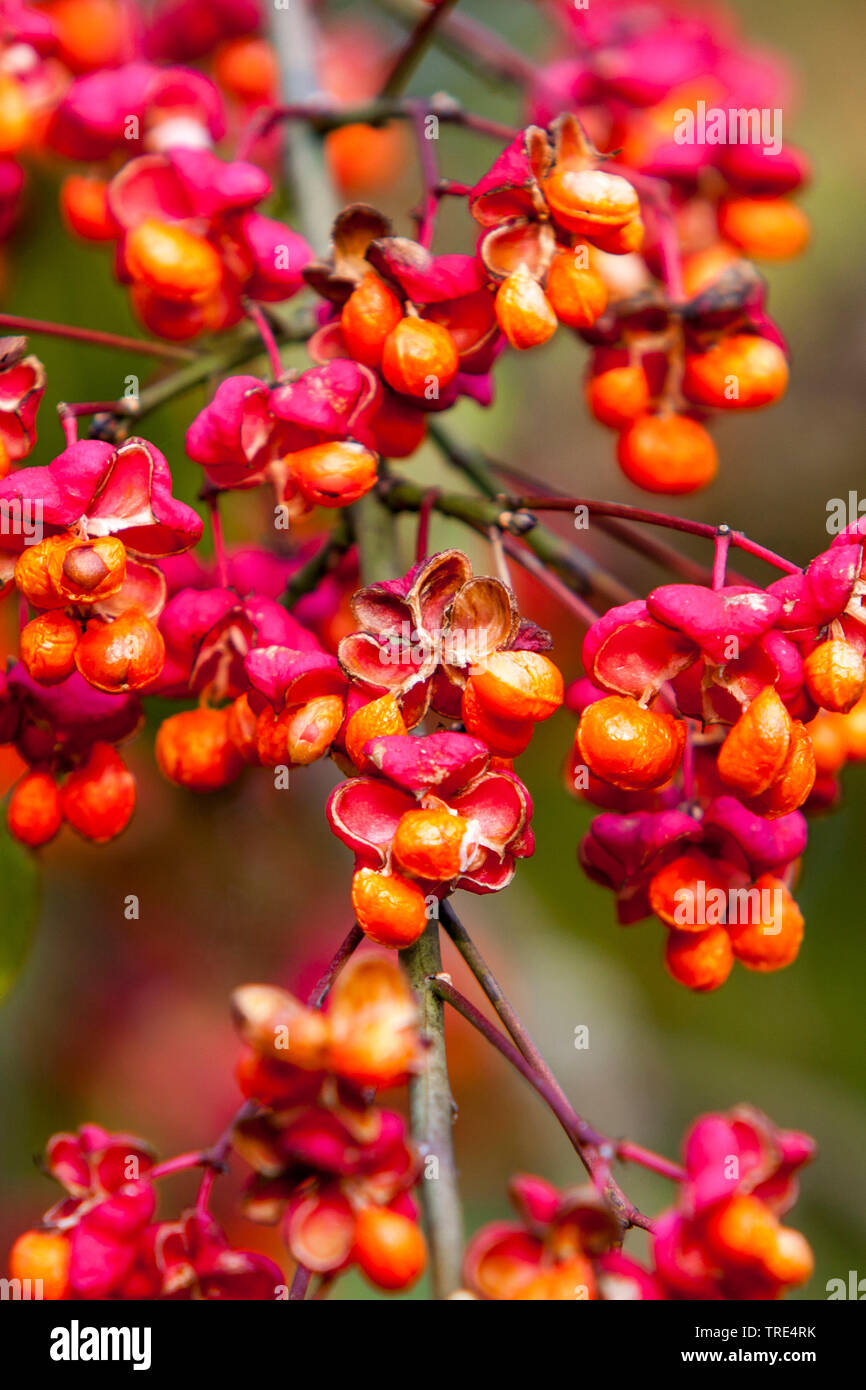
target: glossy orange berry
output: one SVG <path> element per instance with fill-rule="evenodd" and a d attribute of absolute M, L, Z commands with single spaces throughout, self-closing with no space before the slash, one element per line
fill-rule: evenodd
<path fill-rule="evenodd" d="M 749 809 L 766 818 L 773 819 L 786 815 L 802 806 L 811 793 L 817 774 L 817 765 L 811 738 L 805 726 L 799 721 L 792 721 L 790 742 L 788 752 L 779 775 L 767 790 L 755 797 L 746 800 Z"/>
<path fill-rule="evenodd" d="M 334 179 L 344 194 L 351 196 L 385 188 L 396 178 L 406 161 L 407 149 L 405 133 L 398 122 L 389 122 L 377 127 L 361 123 L 353 123 L 328 133 L 325 139 L 327 159 Z"/>
<path fill-rule="evenodd" d="M 702 353 L 686 353 L 683 390 L 688 399 L 705 406 L 721 409 L 751 409 L 763 407 L 780 399 L 786 390 L 789 373 L 785 354 L 777 344 L 756 334 L 730 334 Z"/>
<path fill-rule="evenodd" d="M 347 440 L 320 444 L 287 455 L 286 460 L 293 478 L 306 501 L 311 504 L 329 508 L 346 506 L 364 496 L 374 485 L 377 478 L 378 456 L 360 443 Z"/>
<path fill-rule="evenodd" d="M 804 921 L 797 904 L 783 883 L 769 874 L 764 874 L 754 883 L 750 895 L 740 898 L 735 921 L 729 922 L 728 927 L 734 955 L 748 968 L 756 971 L 767 972 L 786 967 L 796 959 L 804 935 Z"/>
<path fill-rule="evenodd" d="M 7 825 L 11 834 L 22 843 L 35 848 L 47 843 L 58 833 L 62 823 L 62 816 L 59 789 L 53 777 L 46 772 L 32 771 L 21 778 L 12 791 L 7 808 Z"/>
<path fill-rule="evenodd" d="M 729 268 L 741 261 L 741 255 L 734 247 L 720 240 L 708 247 L 684 257 L 682 266 L 683 286 L 687 298 L 693 298 L 712 286 Z"/>
<path fill-rule="evenodd" d="M 18 1237 L 12 1246 L 9 1259 L 9 1276 L 14 1279 L 31 1281 L 31 1291 L 35 1280 L 41 1281 L 41 1297 L 46 1300 L 55 1301 L 65 1298 L 68 1290 L 71 1253 L 69 1238 L 61 1232 L 28 1230 Z"/>
<path fill-rule="evenodd" d="M 202 300 L 217 291 L 222 279 L 222 265 L 218 252 L 209 241 L 178 224 L 166 223 L 154 218 L 146 218 L 128 232 L 122 247 L 126 267 L 132 278 L 157 294 L 172 300 Z"/>
<path fill-rule="evenodd" d="M 214 57 L 214 76 L 219 86 L 227 93 L 245 102 L 264 102 L 273 99 L 278 89 L 278 64 L 273 47 L 263 38 L 250 35 L 225 41 L 218 48 Z"/>
<path fill-rule="evenodd" d="M 699 850 L 688 850 L 663 867 L 651 880 L 649 890 L 650 904 L 654 913 L 666 924 L 685 932 L 700 932 L 724 922 L 730 876 L 719 868 L 716 862 Z"/>
<path fill-rule="evenodd" d="M 6 443 L 0 440 L 0 479 L 5 478 L 11 470 L 11 458 Z"/>
<path fill-rule="evenodd" d="M 90 541 L 68 538 L 65 545 L 52 548 L 49 552 L 47 563 L 50 582 L 56 594 L 67 603 L 88 604 L 99 602 L 118 593 L 126 577 L 127 558 L 125 545 L 117 536 L 107 536 Z"/>
<path fill-rule="evenodd" d="M 590 376 L 586 388 L 588 406 L 594 418 L 607 427 L 622 431 L 639 417 L 647 414 L 651 403 L 651 392 L 645 371 L 640 364 L 629 364 L 601 371 Z"/>
<path fill-rule="evenodd" d="M 628 180 L 619 175 L 582 167 L 576 162 L 564 161 L 542 183 L 544 195 L 556 221 L 569 230 L 598 242 L 599 234 L 623 233 L 630 224 L 639 223 L 640 206 L 637 192 Z M 603 246 L 607 250 L 614 250 L 616 244 Z M 628 246 L 629 250 L 638 250 L 637 246 Z"/>
<path fill-rule="evenodd" d="M 584 710 L 576 735 L 577 748 L 584 761 L 595 774 L 614 785 L 627 790 L 642 790 L 658 787 L 669 781 L 681 761 L 685 738 L 685 725 L 665 712 L 650 710 L 629 697 L 610 696 L 592 703 Z"/>
<path fill-rule="evenodd" d="M 790 259 L 800 254 L 807 247 L 810 237 L 810 225 L 807 216 L 796 204 L 785 198 L 762 197 L 743 197 L 726 201 L 720 204 L 718 222 L 720 234 L 750 258 L 773 261 Z"/>
<path fill-rule="evenodd" d="M 352 885 L 352 902 L 357 922 L 370 940 L 385 947 L 400 949 L 412 944 L 423 932 L 427 923 L 427 910 L 425 896 L 416 884 L 396 874 L 385 874 L 369 868 L 360 868 L 354 875 Z"/>
<path fill-rule="evenodd" d="M 228 709 L 214 709 L 203 706 L 170 716 L 161 725 L 156 737 L 155 751 L 158 767 L 168 780 L 195 791 L 212 791 L 224 787 L 236 779 L 243 767 L 243 761 L 229 734 Z"/>
<path fill-rule="evenodd" d="M 49 565 L 50 558 L 56 554 L 60 563 L 70 548 L 76 544 L 74 538 L 67 534 L 47 537 L 35 545 L 25 547 L 16 560 L 14 571 L 14 582 L 19 591 L 34 607 L 42 609 L 64 608 L 68 601 L 57 589 L 53 581 Z"/>
<path fill-rule="evenodd" d="M 34 118 L 25 88 L 12 74 L 1 72 L 0 77 L 0 156 L 8 156 L 16 154 L 28 143 L 34 130 Z"/>
<path fill-rule="evenodd" d="M 364 705 L 354 712 L 347 724 L 344 737 L 346 751 L 359 771 L 366 771 L 371 766 L 363 753 L 364 745 L 373 738 L 382 735 L 409 733 L 399 706 L 393 694 L 388 693 Z"/>
<path fill-rule="evenodd" d="M 476 692 L 473 680 L 470 676 L 463 689 L 461 703 L 461 715 L 467 733 L 482 740 L 494 754 L 504 758 L 516 757 L 525 750 L 531 740 L 534 726 L 532 719 L 513 720 L 505 719 L 491 713 L 486 705 L 482 703 Z"/>
<path fill-rule="evenodd" d="M 70 174 L 63 181 L 60 188 L 60 209 L 65 222 L 72 232 L 89 241 L 98 242 L 116 240 L 120 234 L 120 229 L 109 208 L 106 181 L 94 176 Z"/>
<path fill-rule="evenodd" d="M 841 770 L 848 758 L 848 716 L 830 713 L 823 710 L 805 726 L 812 743 L 817 773 L 832 776 Z"/>
<path fill-rule="evenodd" d="M 62 611 L 55 610 L 40 614 L 22 628 L 19 639 L 21 660 L 29 675 L 40 684 L 51 685 L 66 679 L 75 668 L 75 651 L 81 637 L 81 627 Z"/>
<path fill-rule="evenodd" d="M 736 1194 L 711 1211 L 706 1221 L 705 1234 L 709 1249 L 724 1265 L 747 1266 L 763 1264 L 776 1246 L 779 1223 L 769 1207 L 761 1199 L 750 1194 Z"/>
<path fill-rule="evenodd" d="M 502 281 L 497 291 L 495 301 L 495 312 L 497 323 L 512 347 L 519 350 L 526 350 L 542 344 L 548 340 L 556 330 L 557 319 L 552 306 L 541 286 L 525 267 L 521 267 Z"/>
<path fill-rule="evenodd" d="M 686 494 L 707 486 L 715 477 L 718 466 L 718 456 L 711 437 L 703 426 L 686 416 L 674 414 L 662 416 L 647 414 L 637 418 L 620 436 L 617 447 L 618 462 L 627 478 L 637 486 L 651 492 L 671 494 Z"/>
<path fill-rule="evenodd" d="M 457 877 L 466 866 L 467 861 L 477 843 L 471 839 L 469 823 L 460 815 L 455 815 L 444 809 L 418 809 L 406 812 L 400 819 L 392 843 L 392 853 L 399 868 L 414 877 L 439 881 L 448 881 Z"/>
<path fill-rule="evenodd" d="M 359 1267 L 371 1282 L 378 1287 L 391 1290 L 405 1289 L 414 1284 L 424 1271 L 426 1264 L 426 1244 L 418 1225 L 407 1216 L 384 1207 L 368 1206 L 361 1210 L 356 1218 L 354 1244 L 354 1257 Z"/>
<path fill-rule="evenodd" d="M 286 726 L 286 749 L 289 761 L 294 766 L 307 766 L 321 758 L 331 746 L 343 723 L 345 712 L 345 701 L 341 695 L 324 695 L 315 697 L 293 710 Z"/>
<path fill-rule="evenodd" d="M 386 380 L 393 389 L 404 394 L 421 399 L 436 399 L 453 381 L 459 369 L 459 357 L 454 339 L 446 328 L 432 321 L 406 316 L 398 323 L 385 340 L 382 359 L 382 370 Z"/>
<path fill-rule="evenodd" d="M 866 661 L 856 647 L 844 640 L 831 638 L 818 646 L 805 658 L 803 670 L 806 687 L 812 699 L 821 707 L 831 712 L 846 713 L 851 710 L 863 694 L 866 683 Z"/>
<path fill-rule="evenodd" d="M 608 294 L 605 282 L 598 273 L 581 262 L 578 253 L 586 254 L 586 247 L 580 247 L 569 251 L 564 250 L 556 253 L 551 264 L 546 285 L 546 293 L 557 319 L 570 328 L 583 329 L 592 326 L 603 313 L 607 305 Z"/>
<path fill-rule="evenodd" d="M 83 837 L 97 843 L 104 843 L 121 833 L 127 826 L 135 808 L 136 796 L 135 780 L 114 748 L 108 743 L 95 743 L 86 763 L 68 776 L 60 792 L 61 808 L 65 820 Z"/>
<path fill-rule="evenodd" d="M 665 952 L 665 964 L 668 971 L 676 981 L 697 992 L 710 992 L 720 987 L 728 977 L 735 961 L 729 934 L 723 926 L 714 926 L 703 932 L 672 930 L 668 935 Z"/>
<path fill-rule="evenodd" d="M 81 675 L 97 689 L 115 693 L 141 690 L 151 684 L 161 673 L 165 659 L 165 644 L 161 633 L 140 607 L 132 606 L 111 622 L 99 618 L 91 619 L 75 650 L 75 664 Z"/>
<path fill-rule="evenodd" d="M 537 722 L 549 718 L 561 706 L 564 696 L 563 678 L 557 666 L 542 653 L 526 650 L 496 651 L 473 667 L 471 677 L 474 693 L 491 715 L 513 721 L 531 720 Z"/>
<path fill-rule="evenodd" d="M 390 332 L 400 323 L 404 316 L 402 303 L 377 275 L 369 271 L 364 276 L 343 307 L 341 315 L 341 330 L 350 354 L 354 359 L 371 368 L 376 368 L 381 364 L 385 342 Z"/>
<path fill-rule="evenodd" d="M 386 392 L 381 405 L 372 422 L 371 427 L 376 448 L 381 457 L 397 459 L 409 458 L 423 443 L 427 433 L 427 413 L 390 392 Z"/>
<path fill-rule="evenodd" d="M 779 777 L 789 752 L 792 730 L 792 721 L 784 704 L 772 686 L 766 686 L 751 703 L 731 729 L 719 753 L 717 767 L 722 780 L 739 794 L 754 797 L 766 791 Z"/>

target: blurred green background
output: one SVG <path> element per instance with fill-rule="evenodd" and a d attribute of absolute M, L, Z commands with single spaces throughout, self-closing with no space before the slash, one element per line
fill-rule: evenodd
<path fill-rule="evenodd" d="M 130 748 L 141 796 L 132 827 L 117 844 L 97 849 L 65 835 L 42 855 L 44 888 L 36 936 L 22 976 L 0 1011 L 0 1184 L 0 1245 L 4 1249 L 55 1197 L 32 1163 L 50 1133 L 88 1119 L 146 1135 L 163 1155 L 212 1141 L 237 1103 L 231 1071 L 239 1050 L 228 1016 L 227 993 L 245 979 L 295 983 L 328 957 L 348 927 L 349 855 L 327 830 L 322 805 L 335 776 L 329 765 L 293 774 L 290 791 L 277 791 L 264 770 L 215 798 L 195 797 L 166 786 L 153 769 L 150 730 Z M 611 897 L 582 878 L 574 851 L 592 813 L 565 795 L 560 771 L 574 723 L 565 712 L 539 730 L 519 769 L 535 797 L 538 849 L 506 894 L 456 903 L 576 1104 L 598 1127 L 674 1154 L 689 1120 L 702 1111 L 750 1100 L 784 1125 L 808 1130 L 820 1141 L 820 1159 L 806 1174 L 794 1221 L 815 1246 L 817 1273 L 801 1297 L 822 1298 L 827 1280 L 863 1266 L 866 1217 L 863 992 L 866 945 L 861 916 L 866 808 L 866 770 L 848 772 L 841 809 L 814 822 L 798 895 L 807 923 L 806 944 L 792 969 L 766 978 L 738 968 L 718 995 L 698 997 L 673 984 L 661 966 L 662 928 L 653 922 L 622 931 L 614 924 Z M 866 371 L 866 147 L 861 137 L 866 9 L 854 0 L 829 0 L 819 9 L 803 0 L 736 3 L 747 36 L 789 55 L 799 75 L 799 101 L 784 130 L 813 156 L 817 177 L 804 202 L 814 221 L 814 245 L 802 260 L 769 270 L 770 307 L 792 344 L 793 376 L 786 400 L 768 413 L 719 423 L 720 477 L 711 490 L 680 505 L 683 513 L 733 524 L 802 563 L 826 545 L 826 503 L 862 485 L 862 388 Z M 585 350 L 562 332 L 548 348 L 500 363 L 495 409 L 461 406 L 454 426 L 516 465 L 577 493 L 639 501 L 613 464 L 611 437 L 587 417 L 579 395 Z M 521 1168 L 566 1184 L 582 1176 L 573 1153 L 533 1095 L 458 1024 L 451 1029 L 453 1083 L 459 1106 L 456 1139 L 469 1230 L 506 1211 L 505 1182 Z M 71 244 L 56 217 L 56 175 L 46 168 L 31 176 L 30 210 L 11 248 L 3 310 L 137 333 L 101 251 Z M 42 338 L 33 341 L 49 372 L 36 461 L 45 462 L 62 447 L 53 403 L 117 396 L 129 374 L 151 372 L 146 360 Z M 520 106 L 434 51 L 413 82 L 416 91 L 448 90 L 474 109 L 516 122 Z M 180 494 L 193 501 L 200 478 L 183 457 L 183 431 L 205 395 L 197 392 L 149 419 L 144 432 L 168 454 Z M 475 2 L 465 6 L 531 53 L 550 53 L 550 33 L 532 6 Z M 470 181 L 488 167 L 492 147 L 475 135 L 445 130 L 439 155 L 447 176 Z M 556 632 L 558 659 L 570 678 L 579 674 L 580 634 L 536 588 L 523 588 L 524 606 Z M 590 532 L 588 546 L 638 589 L 663 581 L 663 574 Z M 215 1204 L 235 1239 L 280 1254 L 274 1234 L 231 1217 L 232 1177 Z M 659 1179 L 624 1169 L 628 1194 L 650 1213 L 666 1205 L 670 1189 Z M 443 219 L 442 249 L 465 245 L 468 223 L 450 208 Z M 401 222 L 416 190 L 412 174 L 383 201 Z M 229 540 L 247 539 L 249 511 L 230 502 L 225 510 Z M 447 476 L 426 452 L 409 466 L 413 475 L 436 481 Z M 373 1296 L 351 1276 L 334 1297 Z M 124 898 L 140 895 L 140 921 L 124 920 Z M 462 533 L 437 524 L 434 542 L 459 542 Z M 578 1025 L 589 1026 L 589 1050 L 573 1047 Z M 471 988 L 449 956 L 456 981 Z"/>

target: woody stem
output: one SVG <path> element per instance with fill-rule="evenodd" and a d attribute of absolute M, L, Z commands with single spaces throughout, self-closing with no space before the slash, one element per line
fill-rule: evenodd
<path fill-rule="evenodd" d="M 421 1014 L 421 1036 L 426 1045 L 425 1067 L 410 1081 L 410 1110 L 413 1139 L 422 1161 L 421 1194 L 431 1259 L 430 1273 L 433 1296 L 438 1300 L 445 1299 L 460 1287 L 463 1244 L 463 1224 L 453 1144 L 454 1105 L 448 1073 L 444 1026 L 444 1009 L 435 978 L 442 969 L 438 922 L 431 920 L 419 940 L 400 953 L 401 962 L 418 1001 Z"/>

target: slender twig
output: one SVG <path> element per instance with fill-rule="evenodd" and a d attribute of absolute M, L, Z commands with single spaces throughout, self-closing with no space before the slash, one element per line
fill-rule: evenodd
<path fill-rule="evenodd" d="M 631 1225 L 646 1225 L 646 1219 L 640 1216 L 618 1186 L 609 1171 L 609 1160 L 615 1155 L 610 1141 L 598 1132 L 577 1113 L 522 1021 L 449 902 L 442 903 L 441 916 L 443 927 L 467 964 L 511 1036 L 522 1058 L 543 1087 L 542 1095 L 555 1099 L 557 1117 L 567 1112 L 570 1117 L 571 1133 L 587 1170 L 621 1216 Z"/>
<path fill-rule="evenodd" d="M 322 1007 L 336 979 L 349 959 L 364 940 L 364 933 L 356 922 L 349 931 L 330 962 L 326 970 L 312 991 L 307 1002 L 308 1007 L 318 1009 Z"/>
<path fill-rule="evenodd" d="M 381 88 L 381 96 L 391 96 L 400 93 L 405 87 L 433 39 L 436 26 L 442 23 L 448 12 L 454 7 L 456 0 L 440 0 L 437 4 L 427 5 L 426 12 L 422 13 L 404 45 L 398 53 Z"/>
<path fill-rule="evenodd" d="M 427 493 L 419 509 L 418 516 L 418 525 L 416 541 L 416 563 L 420 563 L 427 558 L 429 547 L 429 531 L 431 514 L 440 490 L 432 487 Z"/>
<path fill-rule="evenodd" d="M 465 15 L 453 13 L 446 16 L 443 23 L 432 32 L 433 43 L 463 60 L 475 74 L 481 71 L 490 77 L 523 86 L 535 85 L 539 79 L 539 70 L 531 58 L 515 49 L 502 37 L 476 20 Z M 376 0 L 377 6 L 405 25 L 414 25 L 422 11 L 421 6 L 410 0 Z"/>
<path fill-rule="evenodd" d="M 688 557 L 655 536 L 642 531 L 630 523 L 615 518 L 594 516 L 593 523 L 597 528 L 639 554 L 691 583 L 710 585 L 712 569 Z M 541 487 L 545 496 L 564 497 L 563 491 L 547 483 L 542 483 L 512 465 L 491 458 L 489 465 L 494 473 L 521 487 Z M 731 572 L 730 576 L 733 583 L 747 583 L 744 578 Z"/>
<path fill-rule="evenodd" d="M 192 360 L 196 355 L 193 351 L 176 345 L 122 335 L 109 332 L 4 313 L 0 315 L 0 328 L 8 328 L 28 334 L 58 337 L 99 347 L 150 356 L 167 360 L 184 361 Z"/>
<path fill-rule="evenodd" d="M 634 598 L 634 594 L 593 559 L 536 522 L 530 513 L 508 507 L 504 501 L 441 492 L 432 505 L 437 513 L 462 521 L 480 534 L 487 536 L 490 526 L 494 525 L 521 536 L 529 549 L 564 580 L 567 586 L 593 603 L 597 600 L 606 606 L 626 603 Z M 429 490 L 405 480 L 383 479 L 377 491 L 393 511 L 419 511 Z"/>
<path fill-rule="evenodd" d="M 439 171 L 434 141 L 429 138 L 426 114 L 423 102 L 414 104 L 412 121 L 422 178 L 422 196 L 418 215 L 417 242 L 429 251 L 433 241 L 436 218 L 439 206 Z"/>
<path fill-rule="evenodd" d="M 656 1153 L 630 1141 L 623 1140 L 616 1143 L 616 1156 L 621 1161 L 635 1164 L 674 1182 L 685 1181 L 687 1174 L 683 1166 Z"/>
<path fill-rule="evenodd" d="M 572 511 L 579 506 L 586 507 L 589 513 L 645 523 L 714 540 L 721 530 L 718 526 L 621 503 L 604 502 L 581 497 L 561 498 L 519 496 L 506 499 L 512 507 L 529 511 Z M 742 532 L 729 530 L 731 544 L 746 552 L 787 573 L 800 573 L 800 567 L 773 551 L 752 540 Z"/>
<path fill-rule="evenodd" d="M 506 535 L 501 537 L 502 543 L 508 555 L 512 558 L 558 599 L 561 604 L 576 617 L 581 624 L 587 627 L 592 626 L 600 615 L 590 604 L 561 580 L 530 550 L 516 539 Z"/>
<path fill-rule="evenodd" d="M 268 358 L 274 382 L 279 382 L 283 370 L 279 350 L 273 330 L 264 312 L 259 304 L 251 301 L 245 305 L 247 315 L 256 328 L 261 338 L 263 346 Z"/>
<path fill-rule="evenodd" d="M 452 97 L 442 92 L 425 98 L 381 97 L 346 107 L 324 96 L 314 96 L 307 100 L 292 101 L 257 112 L 244 132 L 238 145 L 238 157 L 245 155 L 277 125 L 284 123 L 305 125 L 314 138 L 349 125 L 380 125 L 391 120 L 413 120 L 418 109 L 425 115 L 435 116 L 443 124 L 451 124 L 503 143 L 509 143 L 518 133 L 517 128 L 466 110 Z"/>
<path fill-rule="evenodd" d="M 590 1131 L 592 1138 L 586 1138 L 586 1127 L 558 1087 L 551 1087 L 545 1078 L 526 1059 L 518 1048 L 511 1043 L 447 979 L 438 974 L 429 981 L 432 991 L 452 1006 L 495 1047 L 540 1095 L 561 1125 L 598 1191 L 606 1198 L 623 1228 L 638 1227 L 652 1232 L 655 1224 L 631 1203 L 610 1174 L 609 1159 L 615 1156 L 615 1149 L 610 1142 Z"/>

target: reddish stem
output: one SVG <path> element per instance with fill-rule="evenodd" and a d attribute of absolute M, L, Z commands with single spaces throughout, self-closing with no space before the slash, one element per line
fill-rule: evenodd
<path fill-rule="evenodd" d="M 208 503 L 215 558 L 216 559 L 219 585 L 224 589 L 229 587 L 229 568 L 221 517 L 219 510 L 219 492 L 211 492 L 208 497 Z"/>
<path fill-rule="evenodd" d="M 356 923 L 351 928 L 333 956 L 327 968 L 308 998 L 306 1006 L 316 1009 L 321 1008 L 336 979 L 347 962 L 364 939 L 364 933 Z"/>
<path fill-rule="evenodd" d="M 279 380 L 283 372 L 283 368 L 278 347 L 275 336 L 265 314 L 259 305 L 250 300 L 245 306 L 247 315 L 259 333 L 268 357 L 272 375 L 275 382 Z"/>
<path fill-rule="evenodd" d="M 526 1059 L 520 1050 L 505 1038 L 478 1009 L 455 988 L 448 979 L 438 975 L 431 978 L 431 988 L 462 1015 L 493 1047 L 497 1049 L 538 1093 L 561 1125 L 598 1191 L 606 1198 L 625 1226 L 637 1226 L 651 1232 L 654 1228 L 653 1222 L 630 1203 L 610 1174 L 608 1159 L 615 1151 L 612 1145 L 585 1124 L 570 1105 L 557 1085 L 551 1085 Z"/>
<path fill-rule="evenodd" d="M 422 197 L 416 237 L 419 244 L 427 250 L 431 247 L 435 231 L 435 225 L 439 204 L 438 188 L 439 184 L 439 172 L 434 142 L 428 138 L 426 123 L 428 113 L 423 102 L 417 102 L 412 104 L 412 120 L 422 177 Z"/>
<path fill-rule="evenodd" d="M 24 333 L 58 337 L 87 344 L 166 359 L 181 361 L 192 361 L 196 354 L 191 350 L 172 345 L 87 328 L 7 314 L 0 314 L 0 328 L 8 328 Z"/>
<path fill-rule="evenodd" d="M 633 506 L 629 504 L 596 501 L 584 498 L 542 497 L 530 497 L 508 498 L 509 506 L 516 510 L 539 511 L 571 511 L 580 506 L 586 507 L 590 514 L 618 518 L 628 521 L 641 522 L 715 540 L 721 528 L 709 524 Z M 730 530 L 730 543 L 747 553 L 751 554 L 786 573 L 801 573 L 801 568 L 769 549 L 755 542 L 739 531 Z"/>
<path fill-rule="evenodd" d="M 726 584 L 727 561 L 732 539 L 730 529 L 725 526 L 719 526 L 715 541 L 715 549 L 712 576 L 712 589 L 720 589 Z"/>
<path fill-rule="evenodd" d="M 439 488 L 431 488 L 426 495 L 419 509 L 418 516 L 418 524 L 416 544 L 416 562 L 420 563 L 427 558 L 429 547 L 429 539 L 430 519 L 440 492 Z"/>
<path fill-rule="evenodd" d="M 682 1182 L 687 1178 L 686 1170 L 679 1164 L 630 1141 L 624 1140 L 616 1143 L 616 1157 L 622 1161 L 636 1164 L 674 1182 Z"/>
<path fill-rule="evenodd" d="M 504 534 L 502 538 L 505 550 L 518 564 L 531 574 L 572 613 L 583 626 L 590 627 L 597 621 L 599 615 L 590 604 L 566 585 L 549 567 L 524 545 L 514 538 Z"/>

